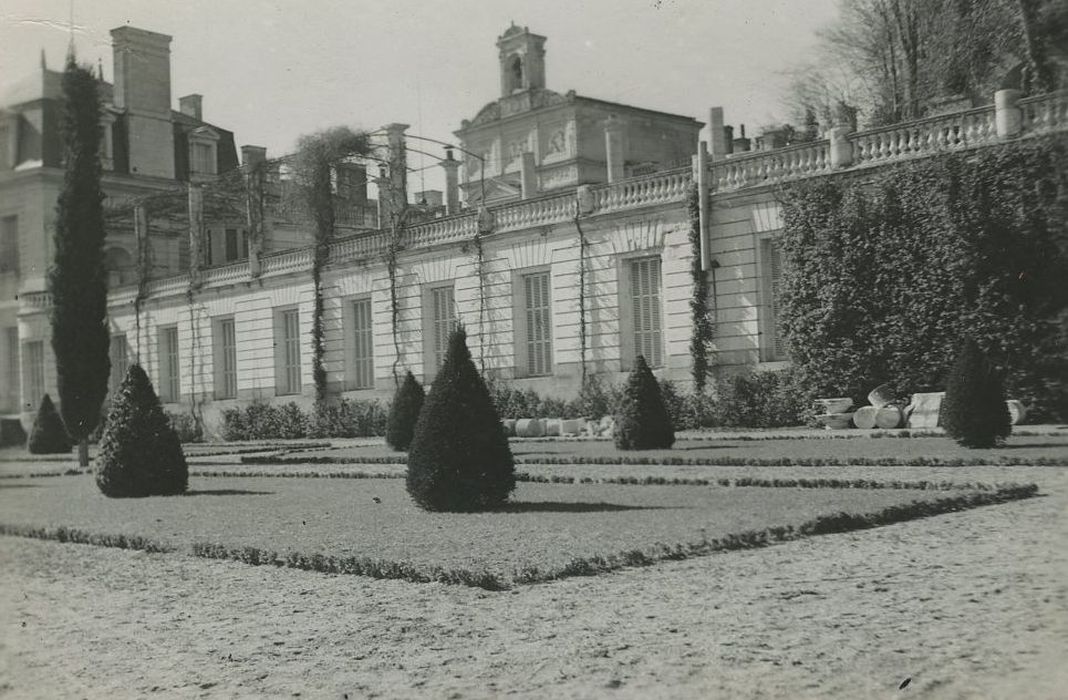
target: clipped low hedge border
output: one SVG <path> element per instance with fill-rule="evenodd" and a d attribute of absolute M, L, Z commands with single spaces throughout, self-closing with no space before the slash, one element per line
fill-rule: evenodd
<path fill-rule="evenodd" d="M 642 466 L 745 466 L 768 467 L 846 467 L 850 466 L 869 467 L 950 467 L 973 466 L 1068 466 L 1068 456 L 1025 458 L 998 456 L 991 458 L 948 458 L 928 457 L 906 458 L 891 457 L 875 458 L 856 457 L 844 458 L 833 457 L 791 458 L 675 457 L 612 456 L 546 456 L 534 458 L 515 457 L 515 464 L 546 465 L 619 465 Z M 309 456 L 293 457 L 281 455 L 265 456 L 243 456 L 240 463 L 252 465 L 331 465 L 358 464 L 405 465 L 405 455 L 361 456 Z"/>
<path fill-rule="evenodd" d="M 1029 484 L 1004 486 L 994 490 L 955 495 L 931 501 L 918 501 L 889 507 L 871 514 L 840 513 L 816 517 L 798 526 L 775 526 L 692 543 L 658 544 L 647 550 L 632 550 L 616 554 L 575 558 L 560 567 L 543 569 L 532 565 L 515 569 L 510 581 L 495 573 L 485 570 L 450 569 L 359 557 L 336 557 L 319 553 L 308 554 L 293 552 L 281 556 L 276 552 L 248 546 L 238 547 L 199 542 L 192 545 L 190 554 L 198 558 L 232 560 L 254 565 L 270 565 L 324 573 L 359 575 L 382 579 L 399 579 L 416 583 L 438 582 L 453 585 L 465 585 L 492 591 L 506 590 L 515 585 L 530 585 L 576 576 L 591 576 L 626 568 L 651 565 L 660 561 L 688 559 L 717 552 L 757 548 L 810 536 L 866 529 L 1037 496 L 1038 486 Z M 0 534 L 152 552 L 173 553 L 176 548 L 136 536 L 95 534 L 63 527 L 49 528 L 0 524 Z"/>

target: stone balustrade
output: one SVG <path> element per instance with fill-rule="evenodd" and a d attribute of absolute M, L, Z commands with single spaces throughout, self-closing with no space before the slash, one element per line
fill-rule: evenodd
<path fill-rule="evenodd" d="M 692 180 L 691 168 L 687 167 L 624 180 L 592 188 L 593 201 L 593 213 L 605 213 L 670 202 L 681 201 L 687 196 Z"/>
<path fill-rule="evenodd" d="M 266 256 L 262 260 L 262 270 L 264 275 L 275 274 L 282 274 L 309 269 L 312 263 L 312 248 L 302 248 L 276 253 Z"/>
<path fill-rule="evenodd" d="M 853 146 L 852 165 L 867 165 L 949 150 L 956 150 L 995 143 L 998 139 L 996 128 L 994 107 L 988 106 L 961 112 L 928 118 L 911 122 L 853 134 L 848 137 Z"/>
<path fill-rule="evenodd" d="M 1059 92 L 1027 98 L 1019 99 L 1018 106 L 1022 113 L 1022 129 L 1025 134 L 1039 134 L 1068 129 L 1068 90 Z"/>
<path fill-rule="evenodd" d="M 406 247 L 422 247 L 455 241 L 473 237 L 477 231 L 477 216 L 473 213 L 465 213 L 459 215 L 451 216 L 424 222 L 405 228 L 403 235 L 403 241 Z"/>
<path fill-rule="evenodd" d="M 248 277 L 249 271 L 248 260 L 238 262 L 223 266 L 208 268 L 202 271 L 202 279 L 204 284 L 226 284 L 244 280 Z"/>
<path fill-rule="evenodd" d="M 711 165 L 713 187 L 715 191 L 724 191 L 776 181 L 791 179 L 827 172 L 831 170 L 829 142 L 824 140 L 768 151 L 762 151 L 715 161 Z"/>
<path fill-rule="evenodd" d="M 576 209 L 574 190 L 567 193 L 511 203 L 491 209 L 495 224 L 495 230 L 501 232 L 519 230 L 536 226 L 557 223 L 573 219 Z"/>

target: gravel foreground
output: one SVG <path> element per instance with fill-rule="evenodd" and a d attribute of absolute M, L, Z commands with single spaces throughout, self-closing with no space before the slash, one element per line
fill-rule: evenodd
<path fill-rule="evenodd" d="M 385 581 L 0 537 L 0 698 L 251 697 L 418 697 L 825 698 L 1062 698 L 1068 683 L 1068 511 L 1068 470 L 1049 468 L 1032 472 L 1048 496 L 849 534 L 817 537 L 758 550 L 742 551 L 493 593 L 463 587 Z M 986 468 L 955 471 L 955 480 L 1030 480 L 1031 474 Z"/>

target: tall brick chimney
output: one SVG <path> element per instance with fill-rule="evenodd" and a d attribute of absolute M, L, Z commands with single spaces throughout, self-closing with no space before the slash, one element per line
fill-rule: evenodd
<path fill-rule="evenodd" d="M 198 94 L 190 94 L 179 98 L 179 111 L 183 114 L 194 118 L 199 121 L 203 121 L 203 113 L 202 109 L 203 99 L 202 95 Z"/>
<path fill-rule="evenodd" d="M 114 65 L 114 105 L 126 111 L 130 173 L 168 178 L 175 177 L 173 129 L 171 115 L 170 36 L 129 26 L 123 26 L 112 30 Z"/>

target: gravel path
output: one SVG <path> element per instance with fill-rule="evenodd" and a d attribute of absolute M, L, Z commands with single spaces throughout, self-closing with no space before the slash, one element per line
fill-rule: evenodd
<path fill-rule="evenodd" d="M 808 539 L 759 550 L 735 552 L 608 575 L 489 593 L 462 587 L 383 581 L 0 537 L 0 697 L 294 697 L 522 697 L 823 698 L 1059 698 L 1068 684 L 1068 517 L 1068 469 L 952 469 L 954 480 L 1037 481 L 1049 496 L 866 531 Z M 944 478 L 937 470 L 907 469 L 907 478 Z M 804 469 L 806 476 L 842 476 L 842 469 Z M 883 478 L 902 478 L 892 470 L 878 469 Z"/>

